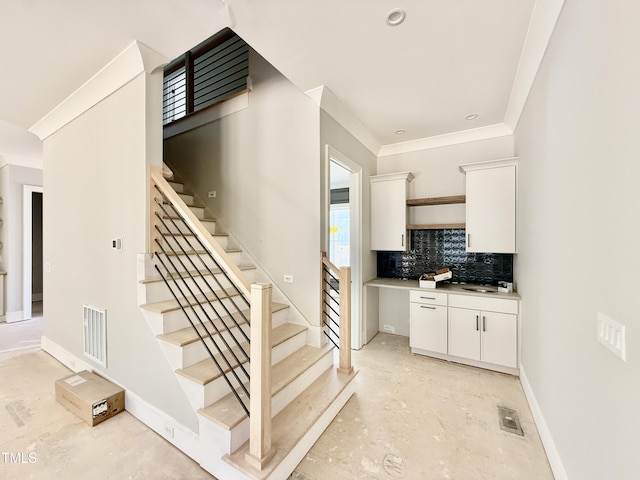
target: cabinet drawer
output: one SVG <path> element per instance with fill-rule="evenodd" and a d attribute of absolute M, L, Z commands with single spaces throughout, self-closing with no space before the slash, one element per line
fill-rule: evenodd
<path fill-rule="evenodd" d="M 514 314 L 518 314 L 518 300 L 514 299 L 504 299 L 489 297 L 480 297 L 465 295 L 459 295 L 451 294 L 449 300 L 449 306 L 463 308 L 478 310 L 497 312 Z"/>
<path fill-rule="evenodd" d="M 445 293 L 438 293 L 426 290 L 410 290 L 410 303 L 419 303 L 435 305 L 447 306 L 447 298 L 449 296 Z"/>

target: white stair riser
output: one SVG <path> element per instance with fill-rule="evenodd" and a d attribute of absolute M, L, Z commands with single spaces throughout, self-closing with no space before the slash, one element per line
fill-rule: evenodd
<path fill-rule="evenodd" d="M 152 303 L 173 299 L 170 291 L 163 281 L 157 281 L 139 285 L 144 291 L 140 291 L 138 297 L 143 304 Z M 223 288 L 230 288 L 233 284 L 221 273 L 215 275 L 216 280 L 210 275 L 205 275 L 194 280 L 190 279 L 185 279 L 186 284 L 196 293 L 201 292 L 197 288 L 196 284 L 205 292 L 210 290 L 207 284 L 216 290 Z M 243 271 L 251 283 L 256 272 L 252 269 Z M 180 286 L 185 292 L 187 290 L 182 280 L 177 280 Z"/>
<path fill-rule="evenodd" d="M 169 181 L 169 183 L 174 190 L 175 191 L 178 193 L 182 193 L 184 190 L 184 186 L 182 183 L 172 182 L 174 181 Z"/>
<path fill-rule="evenodd" d="M 186 233 L 190 232 L 188 228 L 184 226 L 182 221 L 177 219 L 171 219 L 165 218 L 164 221 L 166 225 L 169 232 L 176 233 L 181 232 Z M 209 233 L 214 234 L 216 233 L 216 224 L 215 220 L 201 220 L 201 222 Z"/>
<path fill-rule="evenodd" d="M 187 379 L 186 382 L 180 381 L 183 385 L 188 382 L 190 383 L 189 390 L 194 393 L 188 396 L 196 409 L 207 407 L 231 392 L 224 378 L 220 377 L 204 386 L 200 385 Z M 306 332 L 302 332 L 297 335 L 276 346 L 272 350 L 272 364 L 278 363 L 273 359 L 282 359 L 294 351 L 303 346 L 306 338 Z M 237 388 L 237 383 L 231 375 L 232 382 Z M 249 369 L 247 364 L 244 369 Z"/>
<path fill-rule="evenodd" d="M 192 205 L 194 202 L 194 196 L 191 194 L 189 194 L 181 192 L 176 192 L 183 201 L 188 205 Z"/>
<path fill-rule="evenodd" d="M 272 417 L 274 417 L 279 413 L 292 401 L 307 388 L 323 373 L 328 369 L 333 367 L 333 356 L 331 350 L 301 375 L 294 380 L 282 390 L 272 397 Z M 245 443 L 249 438 L 249 420 L 246 418 L 230 431 L 228 442 L 225 446 L 229 448 L 229 452 L 224 452 L 231 454 Z M 204 423 L 211 423 L 205 429 L 220 430 L 222 431 L 215 436 L 224 437 L 224 433 L 228 431 L 224 428 L 216 424 L 205 417 L 200 416 L 200 422 L 201 428 Z"/>
<path fill-rule="evenodd" d="M 168 342 L 165 342 L 160 339 L 162 348 L 168 361 L 173 369 L 185 368 L 203 360 L 209 358 L 209 354 L 199 339 L 195 342 L 189 344 L 182 347 Z M 232 335 L 240 342 L 246 341 L 240 332 L 238 327 L 234 327 L 229 331 L 222 331 L 221 335 L 224 341 L 220 339 L 220 335 L 216 333 L 212 335 L 213 339 L 205 337 L 205 341 L 211 352 L 215 355 L 219 353 L 218 348 L 223 351 L 227 351 L 227 345 L 232 348 L 236 346 L 236 342 Z M 246 324 L 242 326 L 246 334 L 249 328 Z M 245 359 L 240 353 L 237 358 L 243 362 Z M 204 321 L 205 325 L 210 326 L 209 321 Z M 217 347 L 213 344 L 213 340 L 217 343 Z M 225 362 L 221 359 L 221 366 Z"/>
<path fill-rule="evenodd" d="M 181 311 L 171 312 L 163 314 L 142 309 L 149 325 L 151 328 L 154 335 L 166 334 L 190 326 L 189 322 Z M 289 313 L 289 309 L 284 309 L 274 313 L 272 318 L 274 327 L 287 322 Z M 236 303 L 240 308 L 241 304 L 236 300 Z"/>
<path fill-rule="evenodd" d="M 180 271 L 188 270 L 192 270 L 194 265 L 198 268 L 204 268 L 203 264 L 211 268 L 217 268 L 214 262 L 207 253 L 199 255 L 195 254 L 188 255 L 189 259 L 186 258 L 187 256 L 183 254 L 175 255 L 170 256 L 174 266 Z M 230 252 L 227 252 L 227 255 L 235 265 L 243 264 L 245 260 L 243 253 L 241 251 L 234 251 Z M 168 268 L 173 268 L 164 257 L 162 260 L 164 261 Z M 174 257 L 180 257 L 179 259 Z"/>
<path fill-rule="evenodd" d="M 169 343 L 164 347 L 165 352 L 170 351 L 167 357 L 173 360 L 171 364 L 174 369 L 181 368 L 185 368 L 209 357 L 208 353 L 202 345 L 200 339 L 198 341 L 181 347 Z M 277 363 L 293 353 L 306 344 L 306 335 L 298 334 L 289 341 L 285 342 L 272 350 L 272 364 Z M 235 345 L 234 337 L 241 342 L 245 340 L 237 327 L 229 321 L 226 321 L 228 327 L 233 327 L 228 331 L 221 331 L 222 335 L 227 344 L 233 348 Z M 226 346 L 223 341 L 219 341 L 217 333 L 212 335 L 217 343 L 219 349 L 225 350 Z M 205 339 L 207 345 L 214 354 L 218 353 L 216 346 L 212 343 L 211 339 Z M 248 336 L 250 336 L 248 324 L 239 325 Z"/>
<path fill-rule="evenodd" d="M 203 248 L 197 238 L 193 236 L 174 236 L 163 236 L 163 245 L 168 253 L 174 250 L 177 252 L 181 252 L 181 246 L 185 251 L 196 250 L 202 250 Z M 223 249 L 227 249 L 228 240 L 228 236 L 224 235 L 214 235 L 213 238 Z"/>
<path fill-rule="evenodd" d="M 169 333 L 190 326 L 189 322 L 180 308 L 163 313 L 156 312 L 142 308 L 150 326 L 155 334 Z M 233 300 L 240 309 L 246 308 L 245 304 L 238 296 L 234 296 Z M 230 311 L 235 311 L 236 308 L 229 298 L 222 300 Z M 210 305 L 204 305 L 205 310 L 212 315 L 216 315 L 212 311 Z M 186 310 L 193 319 L 193 313 L 189 306 Z M 195 307 L 199 313 L 199 307 Z"/>
<path fill-rule="evenodd" d="M 204 207 L 198 206 L 188 205 L 188 207 L 196 217 L 197 218 L 201 220 L 204 219 Z M 164 213 L 167 214 L 171 215 L 175 215 L 175 211 L 174 208 L 169 205 L 169 203 L 165 203 L 164 206 Z"/>

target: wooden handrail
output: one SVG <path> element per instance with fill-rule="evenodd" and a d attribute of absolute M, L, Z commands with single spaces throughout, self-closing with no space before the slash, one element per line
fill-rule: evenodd
<path fill-rule="evenodd" d="M 150 166 L 149 241 L 149 253 L 156 253 L 155 240 L 160 237 L 154 226 L 157 213 L 161 213 L 156 201 L 154 186 L 155 184 L 180 215 L 202 243 L 206 249 L 214 258 L 236 286 L 246 298 L 250 298 L 250 283 L 244 274 L 230 258 L 227 253 L 214 239 L 185 203 L 169 184 L 163 175 L 163 168 L 159 166 Z"/>

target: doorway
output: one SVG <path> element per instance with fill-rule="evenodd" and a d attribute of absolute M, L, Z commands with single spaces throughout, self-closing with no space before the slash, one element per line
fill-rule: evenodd
<path fill-rule="evenodd" d="M 24 185 L 23 190 L 23 318 L 27 320 L 32 318 L 34 309 L 36 314 L 42 316 L 43 288 L 43 237 L 42 233 L 43 211 L 43 188 L 38 186 Z"/>
<path fill-rule="evenodd" d="M 325 217 L 327 223 L 325 227 L 326 232 L 325 243 L 329 259 L 336 267 L 350 266 L 352 278 L 352 310 L 351 315 L 352 349 L 360 349 L 363 344 L 363 324 L 361 316 L 361 234 L 361 167 L 353 162 L 349 158 L 327 145 L 326 150 L 326 186 L 327 184 Z"/>

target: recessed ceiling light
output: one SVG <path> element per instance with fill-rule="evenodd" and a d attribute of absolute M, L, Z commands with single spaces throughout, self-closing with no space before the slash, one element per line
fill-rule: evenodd
<path fill-rule="evenodd" d="M 405 132 L 405 130 L 403 129 L 399 129 L 394 132 L 394 133 L 398 135 L 404 134 Z"/>
<path fill-rule="evenodd" d="M 477 118 L 478 118 L 479 115 L 476 113 L 472 113 L 474 114 L 470 114 L 465 117 L 466 120 L 473 120 Z"/>
<path fill-rule="evenodd" d="M 405 20 L 406 14 L 405 10 L 399 9 L 393 9 L 387 13 L 386 17 L 386 21 L 388 25 L 392 26 L 396 26 L 401 24 Z"/>

